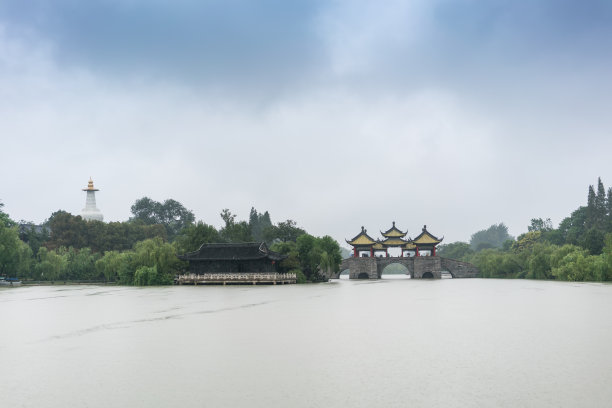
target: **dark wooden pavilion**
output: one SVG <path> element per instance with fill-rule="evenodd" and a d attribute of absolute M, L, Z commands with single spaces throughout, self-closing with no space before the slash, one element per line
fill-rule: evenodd
<path fill-rule="evenodd" d="M 278 272 L 279 266 L 279 262 L 286 258 L 286 256 L 269 250 L 265 242 L 257 242 L 253 243 L 205 243 L 196 251 L 177 256 L 178 258 L 189 262 L 189 272 L 194 274 L 227 273 L 273 273 Z"/>

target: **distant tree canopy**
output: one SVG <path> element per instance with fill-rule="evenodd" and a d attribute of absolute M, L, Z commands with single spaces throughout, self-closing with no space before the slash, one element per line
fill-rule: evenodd
<path fill-rule="evenodd" d="M 61 247 L 88 248 L 95 252 L 100 252 L 112 250 L 126 250 L 132 248 L 136 242 L 156 237 L 166 240 L 166 231 L 163 225 L 145 225 L 122 222 L 115 222 L 105 223 L 98 221 L 84 221 L 81 216 L 76 216 L 61 210 L 52 214 L 47 223 L 50 231 L 49 239 L 43 244 L 49 249 L 56 249 Z"/>
<path fill-rule="evenodd" d="M 236 215 L 231 213 L 228 209 L 223 209 L 220 215 L 225 223 L 225 225 L 219 232 L 223 242 L 234 242 L 236 243 L 249 242 L 253 241 L 250 225 L 245 221 L 236 222 Z"/>
<path fill-rule="evenodd" d="M 550 219 L 533 218 L 525 233 L 519 235 L 515 241 L 506 240 L 501 247 L 495 245 L 492 241 L 500 242 L 501 238 L 484 240 L 483 236 L 501 237 L 508 230 L 497 225 L 473 235 L 470 248 L 476 252 L 467 251 L 464 243 L 454 243 L 440 247 L 439 255 L 447 257 L 460 256 L 461 260 L 472 262 L 480 269 L 482 277 L 511 278 L 552 279 L 578 281 L 601 281 L 612 280 L 612 189 L 606 190 L 599 177 L 596 189 L 592 184 L 587 190 L 587 206 L 581 206 L 560 222 L 559 226 L 555 229 Z"/>
<path fill-rule="evenodd" d="M 305 230 L 298 227 L 295 221 L 289 219 L 283 222 L 279 222 L 277 225 L 273 225 L 269 227 L 264 231 L 263 235 L 266 242 L 282 241 L 283 242 L 297 242 L 298 237 L 306 233 Z"/>
<path fill-rule="evenodd" d="M 249 219 L 249 226 L 254 241 L 258 242 L 261 241 L 267 241 L 264 235 L 265 231 L 273 226 L 268 211 L 266 211 L 262 214 L 258 213 L 256 209 L 252 207 L 250 212 Z"/>
<path fill-rule="evenodd" d="M 28 244 L 32 250 L 35 255 L 41 246 L 49 240 L 49 231 L 47 222 L 40 226 L 36 225 L 31 222 L 21 221 L 19 224 L 19 238 L 24 242 Z"/>
<path fill-rule="evenodd" d="M 163 225 L 166 230 L 167 237 L 171 242 L 181 230 L 194 223 L 195 217 L 192 211 L 186 209 L 182 204 L 177 201 L 172 199 L 168 199 L 161 203 L 146 197 L 137 200 L 131 208 L 132 216 L 129 221 L 137 224 L 152 225 L 159 224 Z"/>
<path fill-rule="evenodd" d="M 453 242 L 455 243 L 444 244 L 439 246 L 437 253 L 438 255 L 446 258 L 455 259 L 459 260 L 470 254 L 474 253 L 474 252 L 469 243 L 463 242 Z"/>
<path fill-rule="evenodd" d="M 531 219 L 531 223 L 528 227 L 528 231 L 536 231 L 547 232 L 552 230 L 553 228 L 552 222 L 550 218 L 546 218 L 548 219 L 544 220 L 541 218 L 533 218 L 535 219 Z"/>
<path fill-rule="evenodd" d="M 184 253 L 196 251 L 203 243 L 214 243 L 223 242 L 219 233 L 214 226 L 206 224 L 199 220 L 198 222 L 187 227 L 178 235 L 175 241 L 177 248 L 180 253 Z"/>
<path fill-rule="evenodd" d="M 471 236 L 470 245 L 471 249 L 475 251 L 479 251 L 483 249 L 492 248 L 502 248 L 505 241 L 514 239 L 508 233 L 508 227 L 503 223 L 498 223 L 490 226 L 488 229 L 479 231 L 475 233 Z"/>
<path fill-rule="evenodd" d="M 61 210 L 54 212 L 42 226 L 23 221 L 18 224 L 2 211 L 3 205 L 0 201 L 0 275 L 9 275 L 31 280 L 64 281 L 105 281 L 128 285 L 159 285 L 172 284 L 174 275 L 187 268 L 187 263 L 179 260 L 177 254 L 195 251 L 204 243 L 225 242 L 234 243 L 264 241 L 288 256 L 282 263 L 282 269 L 296 273 L 300 282 L 325 280 L 330 271 L 337 271 L 341 260 L 339 244 L 328 236 L 320 238 L 308 235 L 292 219 L 273 225 L 268 212 L 260 213 L 253 207 L 247 221 L 241 221 L 228 209 L 223 209 L 220 214 L 224 224 L 219 230 L 201 221 L 194 223 L 194 214 L 177 201 L 170 199 L 160 203 L 143 196 L 131 208 L 133 216 L 126 222 L 111 222 L 89 221 Z"/>
<path fill-rule="evenodd" d="M 4 276 L 9 275 L 13 276 L 17 273 L 22 272 L 23 269 L 27 267 L 27 260 L 32 257 L 32 252 L 28 245 L 19 239 L 17 228 L 14 224 L 14 222 L 10 222 L 0 216 L 0 276 Z"/>
<path fill-rule="evenodd" d="M 4 205 L 5 204 L 0 201 L 0 222 L 1 222 L 6 226 L 11 227 L 15 225 L 15 222 L 12 220 L 10 218 L 3 210 Z"/>

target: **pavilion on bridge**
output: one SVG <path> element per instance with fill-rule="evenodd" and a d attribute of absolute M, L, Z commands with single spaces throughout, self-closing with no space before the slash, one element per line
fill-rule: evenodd
<path fill-rule="evenodd" d="M 375 240 L 367 234 L 367 230 L 362 226 L 361 232 L 351 240 L 346 240 L 347 243 L 353 247 L 353 257 L 371 257 L 380 256 L 389 257 L 388 248 L 400 248 L 401 252 L 399 257 L 410 256 L 422 256 L 422 252 L 426 252 L 432 256 L 436 256 L 436 247 L 443 239 L 439 239 L 427 231 L 426 225 L 424 225 L 421 233 L 414 239 L 410 238 L 406 239 L 407 231 L 403 232 L 395 226 L 395 222 L 393 222 L 392 227 L 384 232 L 380 232 L 384 239 L 382 240 Z"/>

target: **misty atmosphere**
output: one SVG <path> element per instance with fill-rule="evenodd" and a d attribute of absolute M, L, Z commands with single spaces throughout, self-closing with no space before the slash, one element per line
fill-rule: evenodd
<path fill-rule="evenodd" d="M 328 234 L 340 242 L 361 225 L 371 228 L 396 220 L 413 234 L 425 223 L 451 241 L 468 241 L 472 233 L 503 221 L 513 237 L 522 233 L 532 218 L 550 218 L 555 225 L 583 202 L 584 188 L 599 176 L 610 181 L 607 151 L 611 150 L 610 81 L 610 5 L 606 2 L 543 1 L 514 3 L 457 1 L 329 2 L 300 1 L 283 4 L 162 2 L 96 0 L 85 3 L 60 0 L 52 3 L 4 1 L 0 6 L 0 104 L 3 151 L 12 153 L 1 160 L 3 209 L 14 219 L 41 223 L 58 209 L 78 214 L 82 207 L 82 185 L 91 176 L 100 190 L 97 199 L 107 221 L 126 221 L 132 203 L 145 195 L 159 202 L 171 197 L 193 211 L 197 218 L 220 227 L 217 211 L 229 207 L 244 219 L 251 207 L 267 209 L 280 220 L 292 218 L 314 235 Z"/>
<path fill-rule="evenodd" d="M 0 383 L 5 384 L 4 406 L 56 408 L 68 406 L 115 407 L 264 407 L 481 406 L 544 407 L 607 406 L 611 400 L 612 328 L 599 310 L 612 309 L 612 114 L 612 2 L 601 0 L 473 1 L 469 0 L 317 1 L 166 1 L 162 0 L 20 1 L 0 1 L 0 306 L 6 319 L 0 341 Z"/>

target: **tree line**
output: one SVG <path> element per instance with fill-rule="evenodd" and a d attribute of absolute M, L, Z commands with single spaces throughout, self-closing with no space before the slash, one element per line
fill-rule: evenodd
<path fill-rule="evenodd" d="M 131 216 L 128 221 L 103 223 L 99 221 L 89 221 L 61 210 L 53 213 L 46 222 L 39 226 L 29 222 L 15 222 L 2 210 L 4 205 L 0 201 L 0 276 L 16 276 L 24 280 L 45 281 L 102 281 L 128 285 L 158 285 L 171 284 L 175 275 L 187 269 L 187 263 L 179 260 L 176 255 L 197 250 L 204 243 L 236 243 L 265 241 L 271 249 L 288 256 L 279 266 L 284 271 L 291 271 L 297 274 L 299 282 L 314 282 L 326 280 L 324 272 L 337 271 L 341 262 L 340 247 L 330 236 L 314 237 L 298 226 L 294 220 L 288 220 L 273 224 L 269 212 L 260 213 L 252 207 L 248 221 L 239 219 L 228 209 L 223 209 L 220 214 L 224 224 L 220 229 L 201 221 L 196 222 L 194 214 L 177 201 L 170 199 L 160 203 L 144 196 L 135 202 L 131 209 Z"/>
<path fill-rule="evenodd" d="M 472 235 L 470 242 L 457 242 L 440 246 L 438 253 L 442 256 L 474 263 L 480 270 L 482 277 L 489 278 L 515 278 L 554 279 L 572 281 L 612 281 L 612 188 L 605 189 L 600 177 L 596 188 L 591 184 L 588 189 L 586 206 L 581 206 L 560 222 L 556 229 L 550 219 L 534 218 L 525 232 L 515 239 L 508 234 L 507 228 L 502 222 Z"/>

